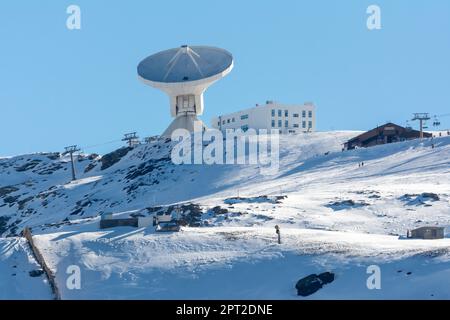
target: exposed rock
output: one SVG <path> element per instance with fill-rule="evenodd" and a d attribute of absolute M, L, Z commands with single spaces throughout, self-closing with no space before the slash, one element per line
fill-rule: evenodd
<path fill-rule="evenodd" d="M 197 227 L 201 225 L 201 216 L 203 213 L 199 205 L 190 203 L 181 206 L 181 216 L 179 220 L 179 225 L 184 226 Z"/>
<path fill-rule="evenodd" d="M 132 168 L 128 173 L 125 178 L 129 180 L 133 180 L 141 176 L 145 176 L 169 163 L 170 163 L 170 158 L 163 158 L 159 159 L 153 159 L 141 164 L 136 168 Z"/>
<path fill-rule="evenodd" d="M 10 219 L 10 217 L 5 216 L 1 216 L 0 219 L 0 235 L 1 235 L 8 230 L 8 222 Z"/>
<path fill-rule="evenodd" d="M 335 276 L 332 272 L 326 272 L 319 275 L 315 274 L 312 274 L 306 277 L 301 279 L 297 282 L 295 287 L 299 296 L 303 296 L 305 297 L 313 294 L 319 290 L 325 285 L 330 283 L 334 281 Z"/>
<path fill-rule="evenodd" d="M 13 186 L 4 186 L 6 187 L 1 187 L 0 190 L 0 197 L 3 197 L 11 193 L 18 191 L 19 189 Z"/>
<path fill-rule="evenodd" d="M 128 147 L 124 147 L 103 156 L 100 161 L 102 162 L 101 170 L 104 170 L 112 166 L 121 160 L 124 156 L 128 154 L 128 152 L 132 150 L 132 148 Z"/>
<path fill-rule="evenodd" d="M 318 276 L 321 281 L 322 281 L 324 285 L 327 284 L 328 284 L 334 281 L 335 277 L 334 273 L 328 272 L 324 272 Z"/>
<path fill-rule="evenodd" d="M 430 199 L 434 201 L 439 201 L 440 199 L 440 198 L 437 194 L 433 193 L 423 193 L 422 192 L 421 197 L 425 199 Z"/>
<path fill-rule="evenodd" d="M 441 200 L 440 199 L 440 198 L 437 194 L 425 192 L 426 193 L 418 194 L 406 194 L 401 197 L 400 196 L 400 200 L 405 201 L 407 205 L 413 205 L 420 206 L 418 205 L 432 206 L 427 202 L 431 201 L 433 202 Z"/>
<path fill-rule="evenodd" d="M 48 159 L 53 160 L 58 160 L 60 157 L 60 153 L 58 152 L 54 152 L 52 153 L 47 153 L 42 155 L 48 156 L 47 157 Z"/>
<path fill-rule="evenodd" d="M 16 168 L 17 173 L 18 172 L 22 172 L 27 171 L 33 169 L 39 164 L 42 162 L 42 161 L 38 159 L 33 159 L 35 160 L 32 160 L 19 167 Z"/>
<path fill-rule="evenodd" d="M 346 200 L 331 202 L 325 206 L 335 210 L 333 211 L 338 211 L 347 209 L 352 208 L 357 208 L 371 205 L 363 201 L 355 202 L 356 201 L 349 199 L 351 200 Z"/>
<path fill-rule="evenodd" d="M 270 221 L 274 219 L 275 218 L 266 215 L 258 214 L 253 214 L 252 216 L 257 219 L 265 221 Z"/>
<path fill-rule="evenodd" d="M 10 206 L 14 204 L 20 197 L 20 195 L 18 196 L 9 196 L 5 198 L 4 197 L 4 202 L 8 204 L 10 204 Z"/>
<path fill-rule="evenodd" d="M 215 215 L 220 215 L 227 214 L 229 211 L 225 208 L 219 207 L 221 206 L 217 206 L 213 208 L 212 207 L 211 212 Z"/>
<path fill-rule="evenodd" d="M 79 207 L 84 208 L 92 205 L 92 201 L 88 199 L 88 200 L 83 201 L 81 200 L 76 202 L 76 205 Z"/>
<path fill-rule="evenodd" d="M 30 277 L 38 277 L 44 274 L 44 271 L 40 269 L 41 270 L 33 270 L 29 272 Z"/>
<path fill-rule="evenodd" d="M 19 207 L 18 208 L 19 210 L 23 210 L 25 207 L 26 203 L 32 200 L 34 198 L 32 197 L 28 197 L 26 198 L 21 200 L 17 202 Z"/>
<path fill-rule="evenodd" d="M 240 203 L 269 203 L 278 204 L 282 202 L 280 201 L 288 197 L 286 196 L 272 196 L 262 195 L 264 196 L 250 197 L 234 197 L 225 199 L 224 202 L 225 204 L 232 205 Z"/>
<path fill-rule="evenodd" d="M 297 294 L 301 296 L 308 296 L 313 294 L 319 290 L 323 287 L 322 281 L 320 280 L 316 274 L 312 274 L 302 279 L 297 282 L 295 287 L 297 290 Z"/>
<path fill-rule="evenodd" d="M 86 167 L 84 171 L 84 173 L 87 173 L 96 167 L 97 163 L 93 162 L 91 163 L 87 166 Z"/>
<path fill-rule="evenodd" d="M 38 170 L 34 172 L 38 174 L 41 175 L 50 175 L 54 173 L 54 172 L 63 168 L 63 165 L 59 163 L 55 164 L 53 164 L 41 170 Z"/>
<path fill-rule="evenodd" d="M 78 215 L 83 212 L 83 208 L 77 207 L 69 214 L 72 215 Z"/>

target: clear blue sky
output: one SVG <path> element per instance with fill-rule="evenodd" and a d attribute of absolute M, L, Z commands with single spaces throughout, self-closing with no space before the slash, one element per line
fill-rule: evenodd
<path fill-rule="evenodd" d="M 202 118 L 207 124 L 214 115 L 249 107 L 269 99 L 285 103 L 316 102 L 319 129 L 369 129 L 388 120 L 404 125 L 413 112 L 450 113 L 450 0 L 386 0 L 381 1 L 349 0 L 336 1 L 262 0 L 253 1 L 233 0 L 221 1 L 201 0 L 181 1 L 44 0 L 40 1 L 2 0 L 0 6 L 0 156 L 43 151 L 60 151 L 65 145 L 76 144 L 84 147 L 120 139 L 123 133 L 136 130 L 140 136 L 160 134 L 170 122 L 168 99 L 163 93 L 142 84 L 137 80 L 136 67 L 141 60 L 152 53 L 184 44 L 220 46 L 232 52 L 235 58 L 235 68 L 229 76 L 212 86 L 205 95 L 206 112 Z M 382 31 L 369 31 L 366 27 L 366 8 L 371 4 L 378 4 L 382 10 Z M 72 32 L 66 28 L 66 8 L 71 4 L 80 5 L 82 12 L 82 30 Z M 85 150 L 91 152 L 108 152 L 121 144 L 115 143 Z M 444 127 L 450 127 L 450 116 L 441 120 Z"/>

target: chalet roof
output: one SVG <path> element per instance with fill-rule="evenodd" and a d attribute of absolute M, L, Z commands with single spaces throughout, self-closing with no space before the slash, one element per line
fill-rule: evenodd
<path fill-rule="evenodd" d="M 364 141 L 366 140 L 377 136 L 386 129 L 390 127 L 396 128 L 394 129 L 396 130 L 403 131 L 403 134 L 408 137 L 414 137 L 419 135 L 420 133 L 419 131 L 407 128 L 405 128 L 396 124 L 390 122 L 383 125 L 370 130 L 355 137 L 349 140 L 348 143 L 350 143 L 356 141 Z M 425 137 L 429 137 L 432 135 L 428 133 L 423 133 Z"/>
<path fill-rule="evenodd" d="M 444 227 L 436 226 L 424 226 L 422 227 L 421 227 L 411 230 L 414 231 L 431 230 L 441 230 L 445 229 Z"/>

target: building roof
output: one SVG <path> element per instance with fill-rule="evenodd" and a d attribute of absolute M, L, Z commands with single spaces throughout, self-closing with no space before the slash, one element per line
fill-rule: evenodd
<path fill-rule="evenodd" d="M 441 230 L 445 229 L 445 227 L 435 226 L 424 226 L 422 227 L 421 227 L 411 230 L 414 231 L 431 230 Z"/>
<path fill-rule="evenodd" d="M 406 128 L 403 127 L 393 123 L 388 123 L 381 126 L 379 126 L 373 129 L 359 135 L 349 140 L 347 143 L 351 143 L 359 140 L 360 141 L 364 141 L 379 135 L 381 131 L 382 132 L 387 128 L 392 127 L 396 129 L 396 130 L 400 130 L 404 131 L 403 134 L 404 136 L 413 138 L 419 135 L 420 135 L 420 131 L 415 130 Z M 429 133 L 424 132 L 424 136 L 426 137 L 430 137 L 433 136 Z"/>
<path fill-rule="evenodd" d="M 155 82 L 170 83 L 175 83 L 200 80 L 214 76 L 228 69 L 233 63 L 233 57 L 228 51 L 219 48 L 203 46 L 182 46 L 179 48 L 170 49 L 155 54 L 144 59 L 138 66 L 138 74 L 144 79 Z"/>

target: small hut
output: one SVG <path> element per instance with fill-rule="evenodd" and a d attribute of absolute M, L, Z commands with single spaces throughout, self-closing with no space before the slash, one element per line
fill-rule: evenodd
<path fill-rule="evenodd" d="M 424 226 L 426 227 L 422 227 L 409 231 L 408 229 L 408 238 L 417 239 L 428 239 L 426 240 L 435 239 L 443 239 L 444 237 L 444 229 L 443 227 L 431 226 Z"/>

